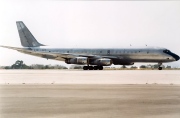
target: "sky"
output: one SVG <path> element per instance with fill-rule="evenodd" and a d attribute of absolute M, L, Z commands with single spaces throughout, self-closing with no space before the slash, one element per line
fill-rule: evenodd
<path fill-rule="evenodd" d="M 34 0 L 0 0 L 0 45 L 22 47 L 20 41 L 15 21 L 23 21 L 38 41 L 43 44 L 48 45 L 48 47 L 61 48 L 114 48 L 129 47 L 131 45 L 136 47 L 141 46 L 141 47 L 146 45 L 151 46 L 164 47 L 169 49 L 176 54 L 180 55 L 180 6 L 180 1 L 78 1 L 40 0 L 32 1 Z M 0 48 L 0 66 L 11 65 L 17 60 L 23 60 L 27 65 L 36 64 L 58 64 L 65 65 L 65 63 L 60 61 L 49 60 L 24 54 L 13 50 Z M 180 67 L 180 61 L 174 62 L 167 64 L 176 67 Z"/>

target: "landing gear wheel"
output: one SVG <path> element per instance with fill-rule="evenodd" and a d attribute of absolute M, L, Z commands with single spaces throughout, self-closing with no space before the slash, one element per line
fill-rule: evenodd
<path fill-rule="evenodd" d="M 99 70 L 103 70 L 103 66 L 99 66 L 99 68 L 98 66 Z"/>
<path fill-rule="evenodd" d="M 89 70 L 93 70 L 94 69 L 93 66 L 89 66 Z"/>
<path fill-rule="evenodd" d="M 162 70 L 162 67 L 157 68 L 160 70 Z"/>
<path fill-rule="evenodd" d="M 95 67 L 91 66 L 83 66 L 83 70 L 103 70 L 103 66 L 93 66 Z"/>
<path fill-rule="evenodd" d="M 94 66 L 94 70 L 97 70 L 98 68 L 98 66 Z"/>
<path fill-rule="evenodd" d="M 158 67 L 159 65 L 158 70 L 162 70 L 162 62 L 159 62 L 158 65 Z"/>
<path fill-rule="evenodd" d="M 88 70 L 88 66 L 83 66 L 83 70 Z"/>

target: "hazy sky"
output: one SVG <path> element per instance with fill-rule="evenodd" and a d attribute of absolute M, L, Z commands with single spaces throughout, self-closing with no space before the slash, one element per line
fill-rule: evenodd
<path fill-rule="evenodd" d="M 110 48 L 127 47 L 131 44 L 133 46 L 146 46 L 144 45 L 163 47 L 167 48 L 179 55 L 180 55 L 180 1 L 57 1 L 40 1 L 42 0 L 34 1 L 29 0 L 23 1 L 16 1 L 0 0 L 0 45 L 21 47 L 20 41 L 15 21 L 23 21 L 38 41 L 43 44 L 48 45 L 52 47 L 63 48 L 69 47 L 78 48 L 86 47 L 91 48 Z M 11 65 L 17 60 L 22 59 L 27 65 L 36 63 L 43 64 L 64 64 L 64 62 L 49 60 L 24 54 L 8 49 L 0 48 L 0 65 Z M 180 61 L 171 63 L 172 65 L 176 66 L 176 65 L 180 66 Z"/>

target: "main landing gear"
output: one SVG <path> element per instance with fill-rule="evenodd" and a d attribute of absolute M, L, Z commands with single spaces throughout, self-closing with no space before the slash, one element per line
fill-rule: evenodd
<path fill-rule="evenodd" d="M 85 66 L 84 65 L 83 70 L 103 70 L 103 66 Z"/>

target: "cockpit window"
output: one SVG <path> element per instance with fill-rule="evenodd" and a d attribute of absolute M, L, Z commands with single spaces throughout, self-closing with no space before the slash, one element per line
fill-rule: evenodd
<path fill-rule="evenodd" d="M 165 49 L 167 50 L 163 50 L 163 52 L 173 57 L 176 61 L 180 59 L 180 57 L 177 55 L 173 53 L 169 50 Z"/>
<path fill-rule="evenodd" d="M 171 54 L 172 52 L 171 51 L 166 49 L 167 50 L 163 50 L 163 52 L 167 54 Z"/>
<path fill-rule="evenodd" d="M 171 50 L 165 50 L 162 52 L 167 53 L 171 52 L 169 51 Z"/>

